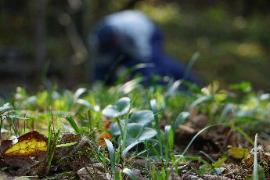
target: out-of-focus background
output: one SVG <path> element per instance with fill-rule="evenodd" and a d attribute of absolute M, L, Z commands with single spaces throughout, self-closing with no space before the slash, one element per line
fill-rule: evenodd
<path fill-rule="evenodd" d="M 206 83 L 217 80 L 223 85 L 245 81 L 251 82 L 256 90 L 270 91 L 270 15 L 269 11 L 270 1 L 266 0 L 229 0 L 225 1 L 213 0 L 170 0 L 166 1 L 160 0 L 67 0 L 63 1 L 43 0 L 31 0 L 27 1 L 17 0 L 0 0 L 0 96 L 15 90 L 15 87 L 19 85 L 35 90 L 47 79 L 64 87 L 71 88 L 83 83 L 91 85 L 91 55 L 88 51 L 87 44 L 87 37 L 97 21 L 105 15 L 124 9 L 138 9 L 150 16 L 164 31 L 166 39 L 166 51 L 172 56 L 179 59 L 181 58 L 186 65 L 195 52 L 201 54 L 192 70 Z"/>

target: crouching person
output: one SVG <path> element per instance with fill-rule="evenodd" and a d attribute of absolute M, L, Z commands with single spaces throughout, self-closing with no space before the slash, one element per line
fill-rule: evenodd
<path fill-rule="evenodd" d="M 174 60 L 165 53 L 163 45 L 164 43 L 163 36 L 158 26 L 155 25 L 149 18 L 139 11 L 129 10 L 126 11 L 118 12 L 105 17 L 97 24 L 95 30 L 91 35 L 89 39 L 94 57 L 95 64 L 94 69 L 94 80 L 100 80 L 105 82 L 105 84 L 111 84 L 116 81 L 123 70 L 130 69 L 127 79 L 130 79 L 137 75 L 142 75 L 145 84 L 150 84 L 154 78 L 152 77 L 169 77 L 174 80 L 183 79 L 198 84 L 198 80 L 191 74 L 187 75 L 185 74 L 186 70 L 185 66 L 179 61 Z"/>

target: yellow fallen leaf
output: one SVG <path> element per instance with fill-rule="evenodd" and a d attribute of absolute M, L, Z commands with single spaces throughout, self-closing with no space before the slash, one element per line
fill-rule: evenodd
<path fill-rule="evenodd" d="M 249 150 L 247 148 L 235 147 L 230 147 L 228 151 L 229 156 L 235 159 L 242 159 L 247 157 L 249 153 Z"/>
<path fill-rule="evenodd" d="M 41 134 L 35 131 L 33 131 L 23 135 L 18 138 L 18 142 L 10 146 L 3 154 L 4 156 L 13 157 L 24 157 L 37 156 L 41 154 L 39 153 L 46 153 L 47 151 L 47 138 Z"/>

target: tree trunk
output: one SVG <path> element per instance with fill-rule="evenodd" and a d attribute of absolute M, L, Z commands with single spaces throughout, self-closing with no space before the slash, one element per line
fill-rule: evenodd
<path fill-rule="evenodd" d="M 35 32 L 34 34 L 35 38 L 35 48 L 36 70 L 36 74 L 37 80 L 39 80 L 40 81 L 42 77 L 42 68 L 44 67 L 47 54 L 46 35 L 46 18 L 47 4 L 47 0 L 35 0 L 35 28 L 34 26 Z"/>

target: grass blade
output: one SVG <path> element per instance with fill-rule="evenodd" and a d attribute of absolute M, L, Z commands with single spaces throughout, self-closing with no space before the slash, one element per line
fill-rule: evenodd
<path fill-rule="evenodd" d="M 112 167 L 113 170 L 115 170 L 115 150 L 113 145 L 111 141 L 107 139 L 104 139 L 108 150 L 109 151 L 109 155 Z"/>
<path fill-rule="evenodd" d="M 194 136 L 184 150 L 182 154 L 183 155 L 186 153 L 192 144 L 198 136 L 208 129 L 212 127 L 220 125 L 221 124 L 214 124 L 216 125 L 211 125 L 204 128 L 197 133 L 196 132 L 196 136 L 195 134 Z"/>
<path fill-rule="evenodd" d="M 253 175 L 253 180 L 259 180 L 258 169 L 258 159 L 257 152 L 258 154 L 257 149 L 258 151 L 257 146 L 257 134 L 255 135 L 254 146 L 253 150 L 254 152 L 254 157 L 253 168 L 253 172 L 252 177 Z"/>
<path fill-rule="evenodd" d="M 75 121 L 72 117 L 68 116 L 70 117 L 66 117 L 66 119 L 69 123 L 73 129 L 76 133 L 80 134 L 80 132 L 81 132 L 79 127 L 77 125 Z"/>

